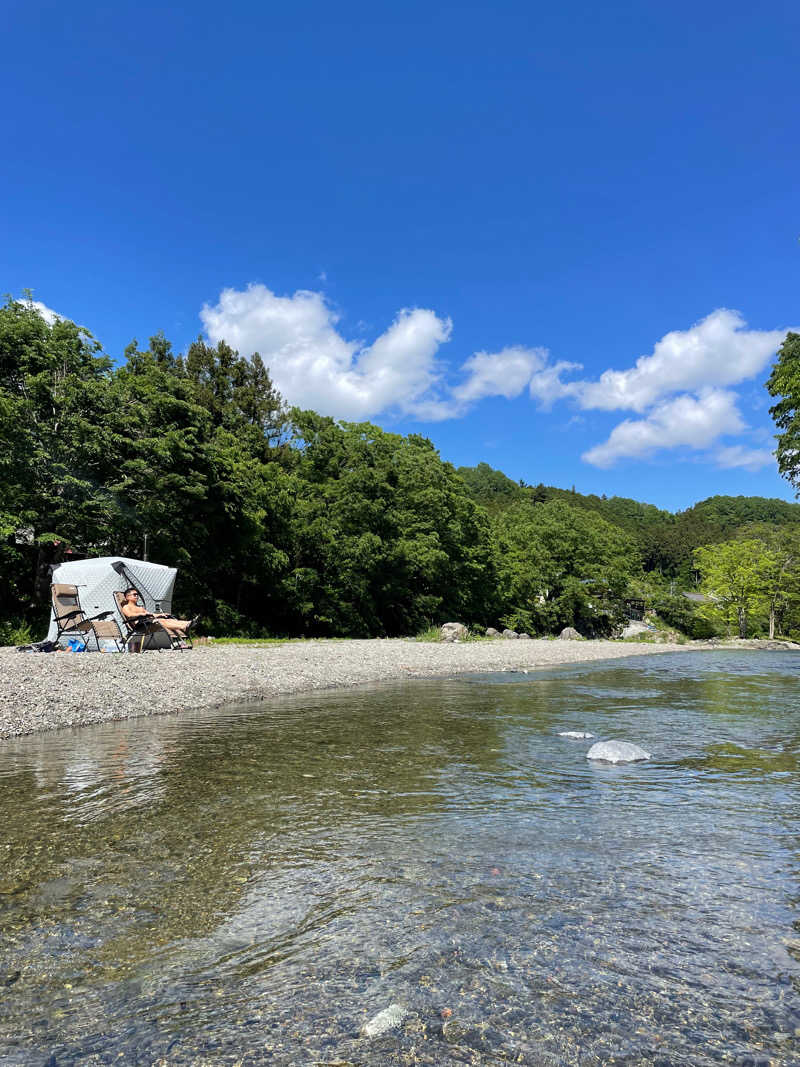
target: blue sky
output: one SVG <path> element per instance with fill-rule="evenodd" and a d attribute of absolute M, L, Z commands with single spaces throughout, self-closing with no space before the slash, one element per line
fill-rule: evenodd
<path fill-rule="evenodd" d="M 0 169 L 0 280 L 7 293 L 29 288 L 49 308 L 89 326 L 113 357 L 162 328 L 179 350 L 200 332 L 262 353 L 288 401 L 403 432 L 425 432 L 455 464 L 490 463 L 517 479 L 636 497 L 675 510 L 716 492 L 793 496 L 775 470 L 765 379 L 782 330 L 799 325 L 798 106 L 796 62 L 800 9 L 796 4 L 614 2 L 284 5 L 231 2 L 221 7 L 200 1 L 180 11 L 145 3 L 23 4 L 5 13 L 5 158 Z"/>

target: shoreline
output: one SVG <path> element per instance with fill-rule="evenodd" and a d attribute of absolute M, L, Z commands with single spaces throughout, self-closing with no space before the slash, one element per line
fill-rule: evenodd
<path fill-rule="evenodd" d="M 622 643 L 618 641 L 500 640 L 443 644 L 396 639 L 299 640 L 270 646 L 241 645 L 198 645 L 191 653 L 146 653 L 142 655 L 61 654 L 23 654 L 11 648 L 0 648 L 0 741 L 32 733 L 150 715 L 217 708 L 228 704 L 267 701 L 272 697 L 416 678 L 508 671 L 532 671 L 653 654 L 735 648 L 775 648 L 775 643 L 755 641 L 677 644 Z M 800 646 L 785 644 L 781 648 L 798 651 Z"/>

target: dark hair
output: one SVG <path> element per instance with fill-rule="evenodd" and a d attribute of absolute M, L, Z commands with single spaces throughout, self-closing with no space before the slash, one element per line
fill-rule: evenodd
<path fill-rule="evenodd" d="M 137 597 L 140 595 L 138 590 L 134 587 L 131 586 L 126 589 L 123 594 L 125 596 L 132 592 L 136 593 Z"/>

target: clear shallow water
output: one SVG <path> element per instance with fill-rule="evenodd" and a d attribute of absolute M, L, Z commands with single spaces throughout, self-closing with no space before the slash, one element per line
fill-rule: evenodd
<path fill-rule="evenodd" d="M 651 657 L 536 674 L 429 681 L 280 700 L 265 706 L 112 724 L 0 743 L 0 1064 L 392 1064 L 396 1063 L 673 1064 L 800 1062 L 800 656 L 721 652 Z M 569 728 L 635 741 L 654 754 L 649 763 L 612 767 L 587 762 L 588 743 L 558 737 Z M 393 1002 L 410 1011 L 403 1026 L 378 1039 L 359 1036 L 364 1022 Z"/>

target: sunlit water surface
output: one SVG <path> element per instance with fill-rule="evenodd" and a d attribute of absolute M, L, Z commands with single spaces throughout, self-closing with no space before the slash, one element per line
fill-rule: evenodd
<path fill-rule="evenodd" d="M 657 656 L 551 672 L 424 681 L 294 698 L 203 714 L 151 718 L 22 739 L 0 747 L 0 1064 L 395 1064 L 412 1063 L 675 1064 L 800 1062 L 800 792 L 798 788 L 800 656 L 787 653 L 718 653 Z M 648 763 L 614 767 L 587 762 L 588 744 L 557 736 L 570 728 L 635 741 L 654 754 Z M 363 1023 L 392 1003 L 409 1011 L 401 1025 L 381 1037 L 362 1036 Z"/>

